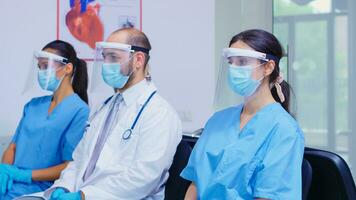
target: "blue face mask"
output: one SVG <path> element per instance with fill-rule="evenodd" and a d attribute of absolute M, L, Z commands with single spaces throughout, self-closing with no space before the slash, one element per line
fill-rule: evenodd
<path fill-rule="evenodd" d="M 64 77 L 60 79 L 57 79 L 56 72 L 57 71 L 52 69 L 48 69 L 46 70 L 39 70 L 38 73 L 38 80 L 39 84 L 42 89 L 54 92 L 57 90 L 61 83 Z"/>
<path fill-rule="evenodd" d="M 250 96 L 255 93 L 255 92 L 261 83 L 263 76 L 261 79 L 257 80 L 252 79 L 252 74 L 256 67 L 248 66 L 238 66 L 230 65 L 229 68 L 228 77 L 228 81 L 230 86 L 233 91 L 240 95 L 245 97 Z"/>
<path fill-rule="evenodd" d="M 104 63 L 102 67 L 102 76 L 105 83 L 114 88 L 119 89 L 123 88 L 127 82 L 130 76 L 131 75 L 123 75 L 121 72 L 121 64 L 119 63 Z"/>

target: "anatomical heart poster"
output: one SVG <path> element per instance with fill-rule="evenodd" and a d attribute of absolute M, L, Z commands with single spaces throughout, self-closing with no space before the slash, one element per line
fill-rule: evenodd
<path fill-rule="evenodd" d="M 113 31 L 123 27 L 134 27 L 141 30 L 142 12 L 142 0 L 57 0 L 57 38 L 68 42 L 72 44 L 76 50 L 80 59 L 93 60 L 94 51 L 96 42 L 105 40 Z"/>

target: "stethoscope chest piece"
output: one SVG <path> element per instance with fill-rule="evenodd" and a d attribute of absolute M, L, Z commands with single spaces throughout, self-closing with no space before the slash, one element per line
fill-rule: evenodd
<path fill-rule="evenodd" d="M 125 140 L 127 140 L 131 138 L 132 133 L 132 129 L 127 129 L 122 135 L 122 139 Z"/>
<path fill-rule="evenodd" d="M 131 137 L 133 131 L 144 109 L 147 105 L 148 103 L 155 94 L 157 92 L 155 91 L 151 93 L 151 94 L 142 107 L 136 117 L 131 127 L 122 133 L 122 139 L 125 140 L 129 140 Z M 90 117 L 89 122 L 87 125 L 86 130 L 90 125 L 90 123 L 96 116 L 104 107 L 110 100 L 113 96 L 111 96 L 111 97 L 107 99 L 99 109 Z"/>

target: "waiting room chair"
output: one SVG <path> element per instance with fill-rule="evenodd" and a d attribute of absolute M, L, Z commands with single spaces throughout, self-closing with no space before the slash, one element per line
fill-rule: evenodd
<path fill-rule="evenodd" d="M 190 154 L 192 150 L 191 146 L 185 141 L 183 139 L 178 146 L 177 149 L 173 162 L 169 170 L 169 177 L 166 183 L 165 188 L 165 200 L 183 200 L 186 192 L 190 184 L 190 181 L 188 181 L 180 177 L 180 174 L 187 164 L 189 159 Z"/>
<path fill-rule="evenodd" d="M 304 159 L 303 158 L 302 167 L 302 200 L 307 200 L 307 198 L 310 188 L 312 181 L 312 168 L 308 160 Z"/>
<path fill-rule="evenodd" d="M 338 155 L 334 153 L 322 150 L 315 149 L 309 148 L 305 148 L 304 158 L 308 160 L 312 168 L 312 181 L 309 193 L 307 199 L 310 200 L 356 200 L 356 189 L 354 181 L 349 168 L 346 162 Z"/>

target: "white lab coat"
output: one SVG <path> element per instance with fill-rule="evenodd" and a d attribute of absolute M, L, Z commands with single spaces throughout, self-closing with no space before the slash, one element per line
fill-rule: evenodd
<path fill-rule="evenodd" d="M 103 148 L 93 173 L 83 182 L 83 175 L 90 159 L 100 131 L 107 115 L 110 102 L 96 116 L 92 121 L 89 128 L 73 153 L 73 160 L 62 173 L 60 179 L 55 182 L 52 188 L 59 187 L 63 187 L 72 192 L 81 191 L 85 194 L 86 200 L 123 199 L 127 200 L 152 199 L 164 199 L 164 185 L 168 177 L 168 170 L 171 165 L 177 147 L 182 137 L 182 131 L 180 119 L 172 107 L 157 93 L 153 97 L 144 110 L 133 131 L 132 137 L 128 140 L 122 140 L 122 133 L 131 126 L 140 109 L 152 92 L 156 90 L 155 86 L 149 82 L 144 80 L 130 88 L 123 93 L 123 102 L 120 104 L 118 122 L 109 136 Z"/>

